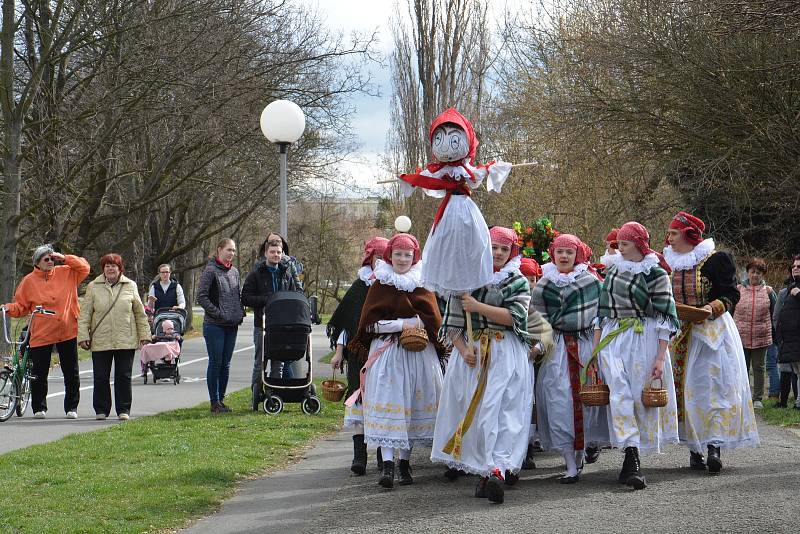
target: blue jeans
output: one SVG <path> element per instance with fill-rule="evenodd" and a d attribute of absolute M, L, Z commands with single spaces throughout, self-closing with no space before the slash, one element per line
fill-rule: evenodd
<path fill-rule="evenodd" d="M 780 375 L 777 364 L 778 350 L 777 345 L 773 344 L 768 347 L 766 357 L 766 370 L 768 375 L 769 387 L 769 396 L 779 396 L 780 392 Z"/>
<path fill-rule="evenodd" d="M 208 366 L 206 375 L 210 401 L 212 405 L 223 400 L 225 396 L 230 370 L 230 364 L 237 336 L 238 326 L 222 326 L 211 324 L 203 324 L 203 332 L 208 354 Z"/>

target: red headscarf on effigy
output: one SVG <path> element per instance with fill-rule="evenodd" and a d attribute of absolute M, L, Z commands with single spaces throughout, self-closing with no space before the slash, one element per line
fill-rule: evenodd
<path fill-rule="evenodd" d="M 364 255 L 362 261 L 362 267 L 370 265 L 372 257 L 376 253 L 380 256 L 382 256 L 389 242 L 388 239 L 381 237 L 374 237 L 366 242 L 364 248 Z"/>
<path fill-rule="evenodd" d="M 445 167 L 462 167 L 468 174 L 474 183 L 476 179 L 472 169 L 463 163 L 467 160 L 472 168 L 487 169 L 494 164 L 494 160 L 482 165 L 475 165 L 475 157 L 479 143 L 471 122 L 454 108 L 449 108 L 434 119 L 429 130 L 429 142 L 432 142 L 435 130 L 440 126 L 447 123 L 454 124 L 465 131 L 469 144 L 469 152 L 463 160 L 450 162 L 432 162 L 427 164 L 425 168 L 429 173 L 435 173 Z M 420 187 L 430 190 L 445 190 L 446 194 L 435 215 L 432 227 L 434 231 L 444 212 L 454 191 L 458 191 L 462 194 L 471 195 L 471 188 L 462 181 L 456 180 L 449 176 L 437 178 L 420 174 L 420 168 L 417 173 L 401 174 L 399 178 L 413 186 Z"/>
<path fill-rule="evenodd" d="M 417 263 L 420 259 L 421 255 L 420 247 L 418 241 L 413 235 L 405 233 L 398 233 L 389 240 L 383 253 L 383 258 L 388 264 L 392 264 L 391 256 L 394 249 L 411 250 L 414 252 L 412 265 Z"/>

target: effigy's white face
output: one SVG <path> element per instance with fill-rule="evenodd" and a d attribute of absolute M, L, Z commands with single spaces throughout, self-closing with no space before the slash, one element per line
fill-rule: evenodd
<path fill-rule="evenodd" d="M 445 124 L 435 128 L 432 140 L 432 153 L 439 162 L 450 162 L 459 161 L 465 158 L 469 152 L 469 144 L 466 133 L 463 129 L 451 124 Z"/>

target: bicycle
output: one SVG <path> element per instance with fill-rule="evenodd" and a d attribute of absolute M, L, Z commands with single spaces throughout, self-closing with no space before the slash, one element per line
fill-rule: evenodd
<path fill-rule="evenodd" d="M 55 315 L 54 311 L 46 310 L 41 306 L 37 306 L 28 319 L 28 324 L 24 327 L 18 341 L 14 342 L 10 338 L 8 317 L 5 308 L 0 307 L 0 314 L 2 318 L 5 340 L 13 349 L 11 356 L 4 358 L 3 367 L 0 371 L 0 422 L 5 422 L 15 413 L 19 418 L 24 414 L 30 401 L 30 383 L 37 378 L 31 374 L 32 363 L 29 359 L 29 347 L 31 327 L 35 315 Z"/>

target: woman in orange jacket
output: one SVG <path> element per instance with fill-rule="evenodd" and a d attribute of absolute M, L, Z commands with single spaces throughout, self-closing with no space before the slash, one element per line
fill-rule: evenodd
<path fill-rule="evenodd" d="M 77 287 L 90 273 L 90 266 L 86 259 L 71 255 L 65 255 L 55 252 L 51 245 L 43 245 L 34 250 L 33 259 L 34 270 L 23 278 L 16 290 L 13 302 L 3 306 L 11 317 L 22 317 L 28 315 L 38 306 L 54 311 L 56 315 L 37 315 L 31 327 L 30 356 L 33 363 L 33 375 L 37 378 L 31 382 L 32 407 L 35 418 L 43 419 L 47 410 L 47 380 L 54 344 L 58 353 L 65 385 L 64 410 L 68 419 L 77 419 L 77 408 L 79 401 L 79 378 L 77 344 L 78 319 L 80 310 L 78 300 Z M 64 265 L 55 265 L 56 260 Z"/>

